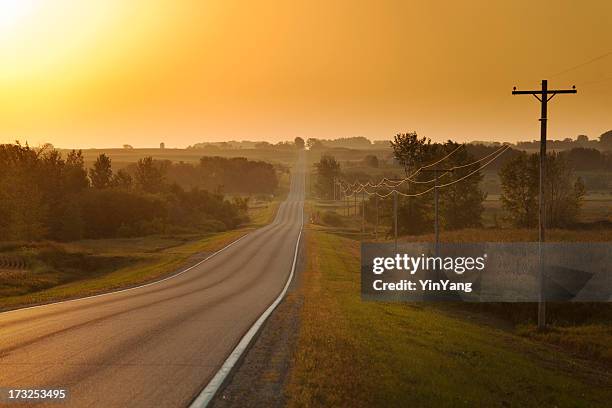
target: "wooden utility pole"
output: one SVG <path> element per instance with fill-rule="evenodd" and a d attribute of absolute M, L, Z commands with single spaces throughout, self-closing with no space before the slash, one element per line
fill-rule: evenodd
<path fill-rule="evenodd" d="M 378 200 L 379 198 L 377 193 L 375 196 L 376 219 L 375 224 L 375 241 L 378 241 L 378 231 L 377 233 L 378 228 L 379 216 L 378 204 Z"/>
<path fill-rule="evenodd" d="M 394 203 L 393 202 L 394 210 L 394 236 L 395 248 L 395 252 L 397 252 L 397 247 L 398 219 L 398 214 L 397 191 L 395 190 L 393 191 Z"/>
<path fill-rule="evenodd" d="M 435 215 L 434 220 L 435 246 L 435 255 L 438 256 L 439 238 L 439 205 L 438 182 L 439 177 L 441 173 L 453 172 L 453 169 L 440 169 L 436 168 L 431 170 L 423 169 L 422 172 L 434 172 L 434 211 Z"/>
<path fill-rule="evenodd" d="M 333 200 L 336 201 L 336 188 L 337 186 L 336 179 L 334 176 L 333 181 Z"/>
<path fill-rule="evenodd" d="M 545 290 L 545 281 L 543 251 L 543 244 L 545 241 L 545 224 L 546 214 L 544 189 L 546 172 L 546 155 L 547 127 L 547 103 L 557 94 L 573 94 L 577 93 L 574 85 L 571 90 L 549 90 L 547 80 L 542 80 L 541 90 L 523 91 L 518 91 L 515 86 L 511 94 L 527 94 L 532 95 L 541 102 L 541 115 L 540 122 L 541 126 L 540 145 L 540 160 L 539 191 L 539 289 L 538 314 L 538 329 L 543 330 L 546 328 L 546 320 L 545 311 L 546 307 Z"/>
<path fill-rule="evenodd" d="M 363 240 L 365 237 L 365 190 L 362 190 L 362 234 Z"/>
<path fill-rule="evenodd" d="M 349 195 L 345 193 L 346 211 L 346 216 L 348 217 L 350 214 L 350 208 Z"/>

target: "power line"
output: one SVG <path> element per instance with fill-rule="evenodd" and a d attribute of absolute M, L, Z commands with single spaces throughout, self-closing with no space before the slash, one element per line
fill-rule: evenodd
<path fill-rule="evenodd" d="M 406 182 L 417 184 L 428 184 L 434 182 L 436 178 L 429 180 L 425 180 L 421 181 L 412 179 L 413 176 L 419 172 L 423 171 L 427 168 L 432 167 L 432 165 L 427 165 L 421 167 L 411 175 L 401 180 L 390 180 L 384 177 L 379 183 L 373 184 L 371 182 L 361 183 L 357 181 L 349 185 L 343 192 L 356 189 L 360 192 L 362 187 L 395 189 Z M 462 165 L 458 165 L 448 168 L 449 172 L 444 173 L 447 174 L 451 171 L 469 167 L 493 157 L 493 160 L 498 157 L 502 153 L 511 148 L 511 145 L 504 145 L 496 150 L 472 162 Z M 469 173 L 468 177 L 487 165 L 492 161 L 492 160 L 473 172 Z M 434 162 L 437 164 L 442 161 L 442 159 Z M 391 185 L 387 184 L 388 181 L 395 183 Z M 447 185 L 454 184 L 455 180 Z M 448 158 L 450 154 L 443 158 L 443 159 Z M 454 153 L 457 149 L 450 153 Z M 405 194 L 400 192 L 401 195 Z"/>
<path fill-rule="evenodd" d="M 351 194 L 360 192 L 365 191 L 365 193 L 371 196 L 376 195 L 379 197 L 384 198 L 389 197 L 391 194 L 396 193 L 404 197 L 417 197 L 428 193 L 434 190 L 435 186 L 429 188 L 421 192 L 411 194 L 402 192 L 394 188 L 383 186 L 383 187 L 392 190 L 385 194 L 381 194 L 376 191 L 375 192 L 371 192 L 367 190 L 368 185 L 359 183 L 360 184 L 359 188 L 351 191 Z M 510 148 L 510 145 L 505 145 L 503 151 L 502 149 L 498 150 L 497 154 L 480 167 L 459 178 L 448 183 L 438 185 L 437 188 L 442 188 L 450 186 L 464 180 L 473 175 L 477 173 L 486 167 L 494 161 Z"/>
<path fill-rule="evenodd" d="M 549 76 L 552 77 L 550 78 L 558 76 L 582 67 L 605 58 L 611 55 L 612 55 L 612 51 L 610 51 L 603 54 L 585 62 L 579 64 L 571 67 L 559 72 Z"/>
<path fill-rule="evenodd" d="M 455 153 L 456 151 L 465 146 L 465 144 L 461 144 L 447 155 L 436 161 L 427 165 L 422 166 L 410 175 L 400 180 L 392 180 L 385 177 L 375 185 L 368 181 L 365 185 L 376 188 L 381 186 L 390 187 L 396 187 L 402 184 L 416 175 L 422 170 L 433 166 L 445 160 Z M 347 183 L 347 189 L 343 190 L 344 192 L 354 188 L 359 185 L 364 185 L 357 180 L 352 183 Z M 391 186 L 388 186 L 387 183 L 395 183 Z"/>
<path fill-rule="evenodd" d="M 448 171 L 442 175 L 437 178 L 439 178 L 455 170 L 470 167 L 487 159 L 503 151 L 504 151 L 511 147 L 509 145 L 505 145 L 494 151 L 470 163 L 454 166 L 447 169 Z M 421 181 L 415 180 L 411 178 L 406 178 L 401 182 L 392 187 L 397 187 L 407 181 L 417 184 L 428 184 L 437 180 L 434 178 L 429 180 Z M 422 171 L 426 169 L 422 168 L 419 170 Z"/>

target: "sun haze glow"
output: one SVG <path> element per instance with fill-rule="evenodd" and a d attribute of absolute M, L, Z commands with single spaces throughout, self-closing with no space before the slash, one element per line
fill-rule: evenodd
<path fill-rule="evenodd" d="M 32 12 L 37 2 L 34 0 L 0 0 L 0 32 L 4 33 L 7 30 L 16 25 L 30 13 Z"/>
<path fill-rule="evenodd" d="M 330 138 L 362 135 L 374 139 L 390 139 L 395 132 L 415 130 L 436 140 L 521 140 L 538 138 L 537 104 L 509 96 L 513 85 L 532 89 L 542 79 L 549 79 L 552 87 L 578 86 L 578 95 L 550 103 L 550 138 L 564 138 L 584 134 L 595 137 L 610 128 L 609 110 L 612 105 L 612 81 L 604 80 L 612 70 L 612 56 L 561 75 L 552 75 L 609 51 L 609 32 L 612 2 L 605 0 L 589 2 L 516 0 L 501 2 L 483 0 L 435 2 L 420 0 L 388 0 L 379 2 L 323 1 L 121 0 L 0 0 L 0 143 L 18 139 L 35 144 L 47 142 L 66 147 L 109 147 L 127 143 L 137 146 L 155 146 L 162 140 L 169 146 L 183 146 L 200 141 L 242 139 L 279 141 L 300 136 Z"/>

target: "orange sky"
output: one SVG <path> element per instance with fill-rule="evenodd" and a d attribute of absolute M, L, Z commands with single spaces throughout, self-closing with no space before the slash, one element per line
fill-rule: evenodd
<path fill-rule="evenodd" d="M 538 86 L 541 79 L 548 78 L 552 87 L 578 86 L 578 95 L 557 96 L 550 104 L 550 139 L 586 134 L 593 138 L 612 128 L 612 54 L 566 73 L 554 74 L 612 51 L 612 2 L 608 0 L 590 1 L 407 1 L 332 1 L 130 0 L 0 0 L 0 143 L 24 139 L 35 145 L 48 141 L 59 147 L 157 146 L 161 141 L 174 148 L 202 141 L 235 140 L 288 140 L 296 136 L 328 138 L 358 136 L 389 140 L 396 132 L 413 130 L 437 140 L 529 140 L 539 137 L 539 104 L 533 97 L 509 95 L 514 84 L 525 90 Z"/>

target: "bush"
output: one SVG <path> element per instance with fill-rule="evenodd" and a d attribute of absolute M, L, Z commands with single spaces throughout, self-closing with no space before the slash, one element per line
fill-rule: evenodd
<path fill-rule="evenodd" d="M 337 213 L 333 211 L 328 210 L 324 212 L 322 216 L 322 220 L 324 224 L 329 226 L 338 227 L 343 225 L 343 221 L 340 215 Z"/>

